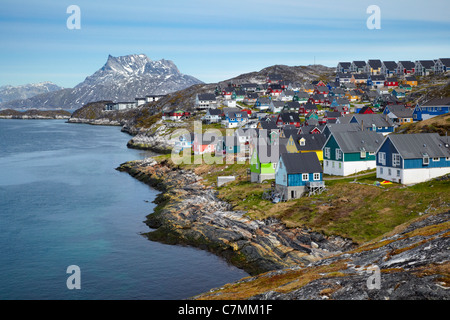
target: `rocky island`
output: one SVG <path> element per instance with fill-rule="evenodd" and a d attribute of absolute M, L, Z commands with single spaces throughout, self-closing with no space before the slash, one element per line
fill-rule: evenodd
<path fill-rule="evenodd" d="M 68 119 L 71 117 L 71 113 L 67 111 L 63 110 L 41 110 L 33 109 L 22 112 L 20 111 L 10 109 L 0 110 L 0 119 Z"/>

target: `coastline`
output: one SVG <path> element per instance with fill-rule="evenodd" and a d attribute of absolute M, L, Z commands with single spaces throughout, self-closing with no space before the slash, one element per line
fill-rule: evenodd
<path fill-rule="evenodd" d="M 261 220 L 252 220 L 246 217 L 244 212 L 232 210 L 231 205 L 217 198 L 216 189 L 203 185 L 201 177 L 188 170 L 183 170 L 164 161 L 160 162 L 151 158 L 144 160 L 131 161 L 120 165 L 116 170 L 126 172 L 138 180 L 161 192 L 154 201 L 157 205 L 153 213 L 149 214 L 145 222 L 150 229 L 148 233 L 143 234 L 150 240 L 170 244 L 188 245 L 209 251 L 223 258 L 231 264 L 244 270 L 251 275 L 255 275 L 265 272 L 296 266 L 305 266 L 320 259 L 341 253 L 355 246 L 351 241 L 338 237 L 326 237 L 319 233 L 300 228 L 288 228 L 279 221 L 274 219 Z"/>

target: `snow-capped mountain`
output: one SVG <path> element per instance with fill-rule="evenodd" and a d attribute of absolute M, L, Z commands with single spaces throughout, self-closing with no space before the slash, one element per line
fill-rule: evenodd
<path fill-rule="evenodd" d="M 41 108 L 50 109 L 55 108 L 72 109 L 76 109 L 90 102 L 105 100 L 116 101 L 114 102 L 133 101 L 138 97 L 144 97 L 147 95 L 161 95 L 177 91 L 202 82 L 194 77 L 182 74 L 172 61 L 166 60 L 153 61 L 143 54 L 138 55 L 130 55 L 117 57 L 109 56 L 104 66 L 72 89 L 66 89 L 33 97 L 31 99 L 11 101 L 0 105 L 1 108 Z"/>
<path fill-rule="evenodd" d="M 8 85 L 0 87 L 0 103 L 7 102 L 20 99 L 27 99 L 40 94 L 57 91 L 63 89 L 63 88 L 51 82 L 40 82 L 42 83 L 26 84 L 27 85 L 14 86 Z"/>

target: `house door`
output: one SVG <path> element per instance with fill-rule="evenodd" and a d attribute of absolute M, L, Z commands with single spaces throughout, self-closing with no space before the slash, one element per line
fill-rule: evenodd
<path fill-rule="evenodd" d="M 295 190 L 291 190 L 291 198 L 295 198 L 296 192 Z"/>

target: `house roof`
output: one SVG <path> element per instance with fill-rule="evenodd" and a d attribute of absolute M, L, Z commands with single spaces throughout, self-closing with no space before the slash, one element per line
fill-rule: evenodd
<path fill-rule="evenodd" d="M 371 75 L 370 77 L 372 81 L 385 81 L 386 77 L 383 75 Z"/>
<path fill-rule="evenodd" d="M 389 127 L 393 126 L 392 120 L 381 114 L 377 114 L 376 113 L 372 114 L 353 114 L 351 118 L 349 119 L 355 118 L 357 122 L 361 125 L 366 128 L 371 127 L 375 125 L 377 127 Z"/>
<path fill-rule="evenodd" d="M 222 110 L 218 109 L 208 109 L 206 113 L 212 116 L 220 116 L 222 114 Z"/>
<path fill-rule="evenodd" d="M 436 98 L 429 101 L 422 105 L 425 106 L 450 106 L 450 97 L 445 97 L 441 98 Z"/>
<path fill-rule="evenodd" d="M 383 141 L 384 139 L 383 135 L 379 133 L 372 131 L 357 131 L 355 132 L 333 132 L 332 135 L 334 137 L 340 148 L 344 153 L 349 153 L 365 151 L 370 152 L 375 152 Z"/>
<path fill-rule="evenodd" d="M 425 68 L 427 69 L 431 69 L 435 64 L 436 63 L 432 60 L 418 60 L 420 61 L 416 61 L 420 64 Z"/>
<path fill-rule="evenodd" d="M 293 112 L 285 112 L 287 113 L 282 113 L 279 115 L 281 119 L 284 123 L 296 122 L 300 122 L 300 119 L 298 114 Z"/>
<path fill-rule="evenodd" d="M 356 79 L 366 79 L 368 78 L 368 74 L 362 73 L 360 74 L 353 74 L 353 78 Z"/>
<path fill-rule="evenodd" d="M 354 123 L 337 123 L 333 124 L 327 124 L 326 127 L 331 133 L 340 132 L 352 132 L 361 131 L 361 127 L 358 124 Z M 345 117 L 339 117 L 340 120 L 344 118 Z"/>
<path fill-rule="evenodd" d="M 450 66 L 450 58 L 439 58 L 439 62 L 440 60 L 442 64 L 446 66 Z"/>
<path fill-rule="evenodd" d="M 289 174 L 306 173 L 322 173 L 323 171 L 316 153 L 314 152 L 308 152 L 306 153 L 282 153 L 281 158 L 286 168 L 286 172 Z"/>
<path fill-rule="evenodd" d="M 415 68 L 415 63 L 411 61 L 399 61 L 399 65 L 400 63 L 404 68 L 408 69 L 412 69 Z"/>
<path fill-rule="evenodd" d="M 406 106 L 400 105 L 389 105 L 385 107 L 397 117 L 400 118 L 412 118 L 413 116 L 413 109 L 409 108 L 404 107 Z"/>
<path fill-rule="evenodd" d="M 350 67 L 351 63 L 352 62 L 340 62 L 337 64 L 345 68 L 346 68 Z"/>
<path fill-rule="evenodd" d="M 198 99 L 201 100 L 206 101 L 204 100 L 209 101 L 214 101 L 216 100 L 216 96 L 214 94 L 210 93 L 205 93 L 201 94 L 198 94 Z"/>
<path fill-rule="evenodd" d="M 419 133 L 415 134 L 393 134 L 386 137 L 391 140 L 397 150 L 404 159 L 422 158 L 427 155 L 430 157 L 450 157 L 449 141 L 448 137 L 442 137 L 435 133 Z"/>
<path fill-rule="evenodd" d="M 371 59 L 373 60 L 368 60 L 368 63 L 367 64 L 371 67 L 375 69 L 381 68 L 382 62 L 381 64 L 381 60 L 375 59 Z"/>
<path fill-rule="evenodd" d="M 394 71 L 397 67 L 397 63 L 394 61 L 383 61 L 383 63 L 386 69 L 392 71 Z"/>
<path fill-rule="evenodd" d="M 364 61 L 354 61 L 351 63 L 360 68 L 365 66 L 366 64 L 366 62 Z"/>
<path fill-rule="evenodd" d="M 321 133 L 322 134 L 311 134 L 308 133 L 304 134 L 299 134 L 295 137 L 297 142 L 296 146 L 299 151 L 318 150 L 322 150 L 323 147 L 327 139 L 325 135 Z M 305 141 L 305 145 L 301 145 L 300 140 L 301 140 L 304 139 Z"/>

